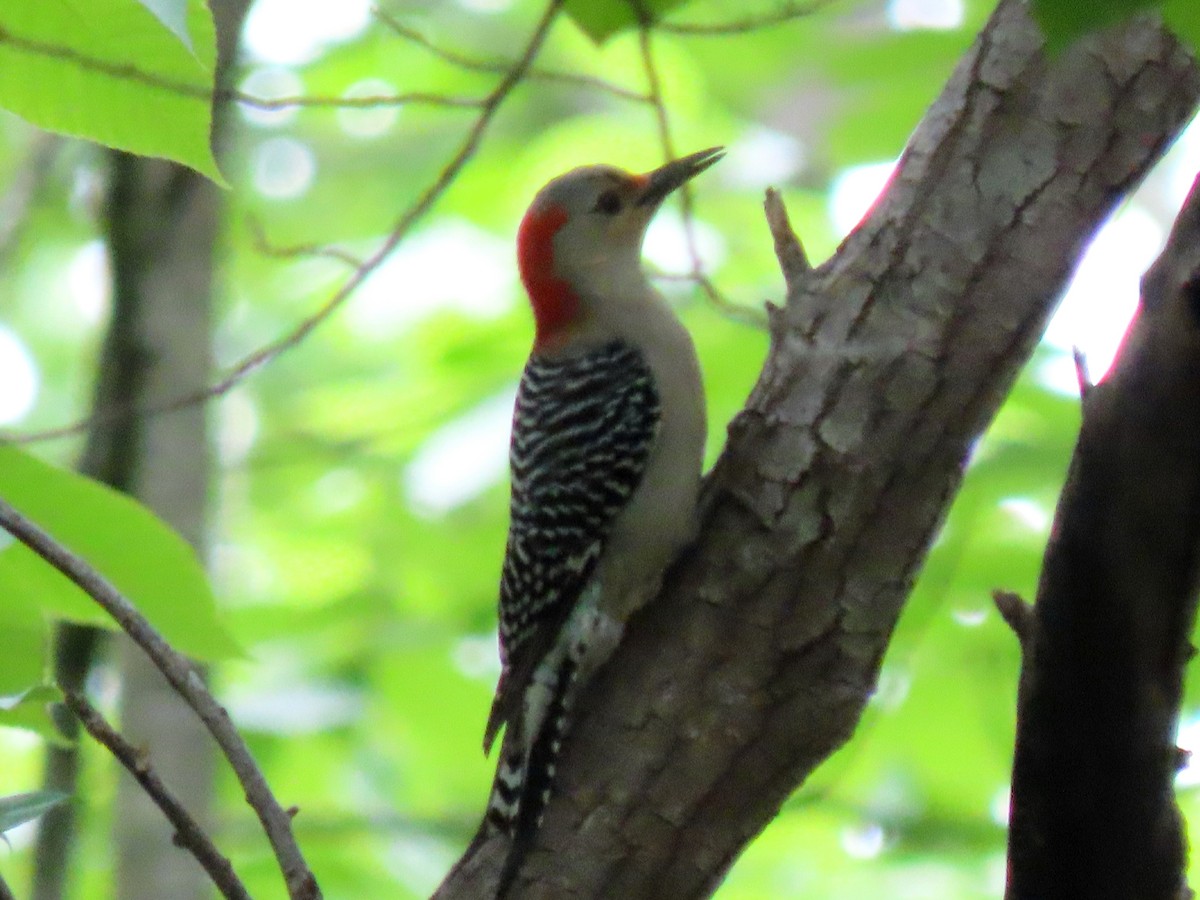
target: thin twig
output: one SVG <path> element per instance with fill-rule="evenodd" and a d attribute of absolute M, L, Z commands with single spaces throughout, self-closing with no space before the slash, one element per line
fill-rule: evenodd
<path fill-rule="evenodd" d="M 411 105 L 420 105 L 453 108 L 474 109 L 483 108 L 487 98 L 459 97 L 427 92 L 410 92 L 394 94 L 380 94 L 356 97 L 352 96 L 334 97 L 330 96 L 300 95 L 271 98 L 261 97 L 235 90 L 219 90 L 214 95 L 217 100 L 237 102 L 245 106 L 263 110 L 273 110 L 293 108 L 367 109 Z"/>
<path fill-rule="evenodd" d="M 809 16 L 833 4 L 837 0 L 807 0 L 807 2 L 787 2 L 776 11 L 722 23 L 660 23 L 655 27 L 660 31 L 689 36 L 722 36 L 746 33 L 771 27 Z"/>
<path fill-rule="evenodd" d="M 483 101 L 480 113 L 457 151 L 438 176 L 400 217 L 380 247 L 355 270 L 324 304 L 281 337 L 249 354 L 231 368 L 222 379 L 200 390 L 160 403 L 137 408 L 141 415 L 167 413 L 198 404 L 226 393 L 255 371 L 298 344 L 342 306 L 353 293 L 382 263 L 447 189 L 477 149 L 487 128 L 502 103 L 521 80 L 540 48 L 552 23 L 565 0 L 550 0 L 526 47 L 514 66 Z M 24 443 L 74 435 L 96 423 L 126 414 L 127 407 L 114 406 L 68 425 L 25 434 L 0 434 L 0 440 Z"/>
<path fill-rule="evenodd" d="M 261 222 L 257 217 L 250 216 L 248 220 L 248 226 L 251 232 L 255 247 L 263 255 L 274 258 L 286 259 L 319 257 L 331 259 L 342 263 L 353 269 L 358 269 L 364 265 L 363 260 L 348 251 L 329 245 L 314 243 L 282 246 L 273 244 L 269 241 Z"/>
<path fill-rule="evenodd" d="M 805 286 L 812 273 L 812 267 L 802 243 L 792 226 L 782 197 L 777 189 L 769 188 L 765 191 L 764 204 L 765 217 L 772 237 L 776 257 L 785 279 L 788 306 L 799 303 L 805 295 Z M 765 307 L 773 348 L 786 339 L 789 324 L 783 308 L 767 300 Z"/>
<path fill-rule="evenodd" d="M 1086 400 L 1088 395 L 1094 384 L 1090 376 L 1086 356 L 1078 346 L 1073 346 L 1072 351 L 1073 361 L 1081 400 Z"/>
<path fill-rule="evenodd" d="M 289 895 L 294 900 L 314 900 L 321 895 L 315 879 L 295 841 L 291 826 L 291 814 L 284 810 L 272 793 L 261 770 L 223 707 L 218 704 L 190 662 L 170 645 L 165 639 L 112 584 L 80 557 L 58 543 L 48 534 L 0 498 L 0 525 L 96 601 L 147 654 L 176 691 L 199 716 L 225 755 L 243 787 L 247 801 L 258 815 L 285 877 Z"/>
<path fill-rule="evenodd" d="M 202 828 L 166 786 L 151 765 L 146 754 L 140 752 L 112 727 L 82 693 L 68 690 L 64 692 L 64 701 L 92 737 L 109 751 L 137 781 L 176 829 L 174 842 L 191 853 L 205 870 L 222 895 L 233 900 L 250 900 L 250 895 L 234 871 L 230 861 L 218 851 Z"/>
<path fill-rule="evenodd" d="M 437 58 L 464 70 L 491 74 L 504 74 L 512 68 L 512 61 L 481 59 L 441 47 L 417 30 L 403 24 L 384 10 L 374 7 L 373 13 L 377 19 L 398 36 L 424 48 Z M 574 85 L 604 92 L 628 100 L 645 103 L 649 99 L 644 95 L 595 76 L 531 66 L 526 77 L 536 80 Z"/>
<path fill-rule="evenodd" d="M 801 241 L 791 224 L 786 208 L 778 191 L 773 188 L 767 188 L 764 199 L 764 208 L 769 229 L 772 235 L 775 254 L 791 290 L 792 282 L 810 273 L 812 269 Z"/>
<path fill-rule="evenodd" d="M 1001 590 L 995 590 L 992 595 L 994 604 L 1001 616 L 1017 637 L 1022 649 L 1027 648 L 1030 644 L 1032 634 L 1036 621 L 1033 608 L 1019 595 L 1014 592 Z"/>
<path fill-rule="evenodd" d="M 761 311 L 742 306 L 731 301 L 718 289 L 704 271 L 695 234 L 693 199 L 690 185 L 685 183 L 678 192 L 686 243 L 691 265 L 690 276 L 717 309 L 729 316 L 760 328 L 766 328 L 766 317 Z M 669 119 L 662 92 L 661 82 L 652 51 L 651 36 L 653 21 L 641 0 L 630 0 L 639 20 L 639 47 L 648 87 L 647 95 L 654 111 L 657 128 L 666 160 L 677 158 L 670 130 Z"/>

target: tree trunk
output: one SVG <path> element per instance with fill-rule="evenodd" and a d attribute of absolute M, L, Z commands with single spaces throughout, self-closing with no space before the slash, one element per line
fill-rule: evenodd
<path fill-rule="evenodd" d="M 1085 393 L 1080 436 L 1051 533 L 1033 615 L 1019 625 L 1023 654 L 1009 842 L 1010 876 L 1007 898 L 1071 897 L 1175 900 L 1186 896 L 1186 838 L 1173 793 L 1174 774 L 1182 760 L 1174 745 L 1200 574 L 1200 234 L 1200 182 L 1198 178 L 1164 252 L 1143 280 L 1142 305 L 1108 379 Z"/>
<path fill-rule="evenodd" d="M 220 190 L 196 173 L 175 164 L 113 152 L 107 216 L 108 240 L 114 275 L 113 310 L 100 365 L 93 408 L 106 411 L 92 428 L 80 470 L 141 499 L 202 552 L 206 544 L 206 510 L 210 489 L 206 411 L 200 406 L 148 418 L 131 410 L 194 391 L 211 381 L 212 272 L 221 208 Z M 151 752 L 156 767 L 192 812 L 203 820 L 211 795 L 213 749 L 203 729 L 137 647 L 118 639 L 122 684 L 121 719 L 128 738 Z M 212 889 L 207 877 L 188 855 L 171 845 L 172 832 L 161 812 L 122 771 L 118 788 L 116 896 L 123 898 L 209 898 Z M 33 891 L 34 900 L 58 900 L 66 894 L 78 801 L 46 816 L 39 831 Z M 64 624 L 56 636 L 56 676 L 64 687 L 78 689 L 92 664 L 98 638 L 97 630 Z M 221 0 L 212 4 L 219 42 L 218 80 L 226 76 L 249 0 Z M 47 749 L 45 786 L 78 794 L 78 747 Z M 63 726 L 68 736 L 77 733 L 77 725 L 64 709 Z"/>
<path fill-rule="evenodd" d="M 772 315 L 772 345 L 761 376 L 705 488 L 700 536 L 669 573 L 660 596 L 631 621 L 624 642 L 583 696 L 559 766 L 558 787 L 511 897 L 686 898 L 709 896 L 746 843 L 765 826 L 813 769 L 849 738 L 870 696 L 901 606 L 960 479 L 973 443 L 987 425 L 1032 350 L 1089 236 L 1170 144 L 1200 98 L 1200 69 L 1171 36 L 1146 19 L 1090 39 L 1050 62 L 1023 3 L 1004 0 L 917 130 L 885 195 L 830 261 L 810 271 L 780 231 L 788 304 Z M 471 847 L 437 892 L 441 898 L 489 897 L 506 847 L 496 838 Z"/>
<path fill-rule="evenodd" d="M 211 272 L 219 201 L 218 188 L 176 164 L 113 152 L 109 205 L 109 238 L 114 270 L 114 307 L 131 312 L 129 324 L 145 360 L 144 388 L 139 399 L 147 404 L 201 388 L 211 379 Z M 141 650 L 123 636 L 117 639 L 121 680 L 120 721 L 125 735 L 135 746 L 145 747 L 159 773 L 200 823 L 209 823 L 214 751 L 203 727 Z M 210 470 L 205 406 L 193 406 L 142 420 L 138 470 L 131 493 L 155 511 L 204 555 L 207 546 L 206 519 Z M 212 886 L 193 858 L 172 845 L 172 828 L 136 782 L 122 771 L 118 784 L 114 836 L 117 845 L 116 896 L 136 900 L 168 896 L 182 900 L 208 900 Z"/>

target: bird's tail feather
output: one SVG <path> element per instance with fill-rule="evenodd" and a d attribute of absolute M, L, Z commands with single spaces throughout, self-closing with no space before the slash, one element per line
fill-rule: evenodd
<path fill-rule="evenodd" d="M 552 680 L 550 701 L 526 756 L 503 757 L 498 768 L 488 812 L 490 819 L 496 811 L 497 816 L 493 821 L 512 838 L 498 887 L 497 900 L 503 900 L 534 841 L 553 789 L 557 763 L 562 743 L 568 727 L 578 665 L 573 654 L 567 653 L 561 660 Z"/>

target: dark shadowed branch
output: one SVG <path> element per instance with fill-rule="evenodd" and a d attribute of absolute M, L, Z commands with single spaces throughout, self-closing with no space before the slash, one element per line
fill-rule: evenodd
<path fill-rule="evenodd" d="M 1080 435 L 1048 543 L 1030 633 L 1024 642 L 1009 842 L 1009 900 L 1043 897 L 1138 898 L 1172 900 L 1185 896 L 1185 836 L 1172 785 L 1181 758 L 1174 745 L 1200 574 L 1200 344 L 1200 180 L 1178 218 L 1165 250 L 1143 280 L 1141 308 L 1108 378 L 1086 391 Z"/>

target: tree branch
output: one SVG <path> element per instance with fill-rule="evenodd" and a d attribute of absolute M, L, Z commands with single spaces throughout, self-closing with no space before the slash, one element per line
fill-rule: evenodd
<path fill-rule="evenodd" d="M 401 215 L 384 241 L 341 285 L 324 303 L 285 334 L 249 354 L 238 362 L 218 381 L 197 391 L 136 410 L 142 414 L 164 413 L 192 406 L 226 393 L 257 370 L 304 341 L 315 329 L 332 316 L 383 262 L 446 191 L 478 148 L 488 127 L 503 103 L 523 78 L 537 55 L 565 0 L 550 0 L 519 58 L 480 103 L 480 112 L 454 155 L 434 180 Z M 96 422 L 129 414 L 128 407 L 116 405 L 106 410 L 97 411 L 88 418 L 68 425 L 27 434 L 0 434 L 0 439 L 23 443 L 68 436 L 80 432 Z M 0 31 L 0 43 L 5 36 Z"/>
<path fill-rule="evenodd" d="M 708 37 L 715 37 L 749 33 L 777 26 L 811 16 L 825 8 L 834 4 L 835 0 L 810 0 L 804 2 L 788 1 L 772 12 L 748 16 L 744 18 L 720 23 L 662 23 L 657 27 L 663 31 L 687 36 Z"/>
<path fill-rule="evenodd" d="M 218 851 L 201 827 L 164 784 L 146 757 L 125 740 L 79 692 L 65 691 L 64 701 L 92 737 L 110 751 L 113 755 L 137 781 L 176 829 L 176 843 L 191 853 L 203 867 L 214 884 L 224 896 L 233 900 L 250 900 L 250 896 L 234 871 L 228 859 Z"/>
<path fill-rule="evenodd" d="M 179 694 L 201 719 L 228 760 L 244 789 L 247 801 L 258 815 L 280 865 L 292 900 L 318 900 L 320 890 L 295 840 L 291 827 L 291 813 L 283 809 L 271 792 L 263 774 L 224 708 L 218 704 L 188 660 L 170 646 L 164 638 L 113 585 L 82 559 L 64 547 L 5 501 L 0 498 L 0 525 L 96 601 L 147 654 Z"/>
<path fill-rule="evenodd" d="M 503 75 L 513 68 L 513 62 L 508 60 L 491 60 L 478 58 L 438 45 L 416 29 L 405 25 L 394 16 L 375 6 L 371 12 L 377 20 L 400 38 L 424 48 L 437 58 L 463 70 Z M 629 101 L 644 103 L 648 100 L 646 96 L 601 78 L 568 71 L 563 71 L 530 66 L 526 76 L 531 80 L 559 83 L 598 91 Z"/>
<path fill-rule="evenodd" d="M 960 479 L 970 451 L 1034 347 L 1084 244 L 1115 204 L 1163 153 L 1200 98 L 1200 72 L 1188 54 L 1160 27 L 1143 20 L 1093 39 L 1049 62 L 1023 3 L 1004 0 L 914 135 L 884 196 L 831 260 L 794 281 L 763 371 L 706 486 L 700 536 L 668 574 L 661 595 L 630 622 L 622 645 L 580 698 L 538 842 L 515 886 L 514 897 L 647 898 L 708 896 L 741 850 L 816 767 L 850 737 L 873 690 L 883 655 L 911 584 Z M 486 897 L 496 875 L 496 840 L 473 847 L 438 891 L 442 898 Z"/>
<path fill-rule="evenodd" d="M 1034 610 L 1035 625 L 1022 670 L 1009 842 L 1009 900 L 1053 896 L 1171 900 L 1187 895 L 1184 867 L 1186 839 L 1173 794 L 1173 777 L 1180 761 L 1174 742 L 1200 582 L 1200 431 L 1195 424 L 1200 402 L 1200 179 L 1196 181 L 1164 251 L 1143 280 L 1142 305 L 1109 377 L 1087 393 L 1079 439 L 1051 531 Z"/>
<path fill-rule="evenodd" d="M 763 327 L 766 323 L 760 310 L 732 302 L 722 293 L 704 271 L 696 236 L 692 184 L 684 183 L 676 192 L 681 211 L 686 245 L 690 262 L 690 269 L 683 277 L 697 285 L 715 309 L 733 319 L 755 327 Z M 638 18 L 639 50 L 648 89 L 647 98 L 654 112 L 655 122 L 663 152 L 664 162 L 678 158 L 671 132 L 669 117 L 662 89 L 662 83 L 652 45 L 653 17 L 643 0 L 629 0 Z"/>

